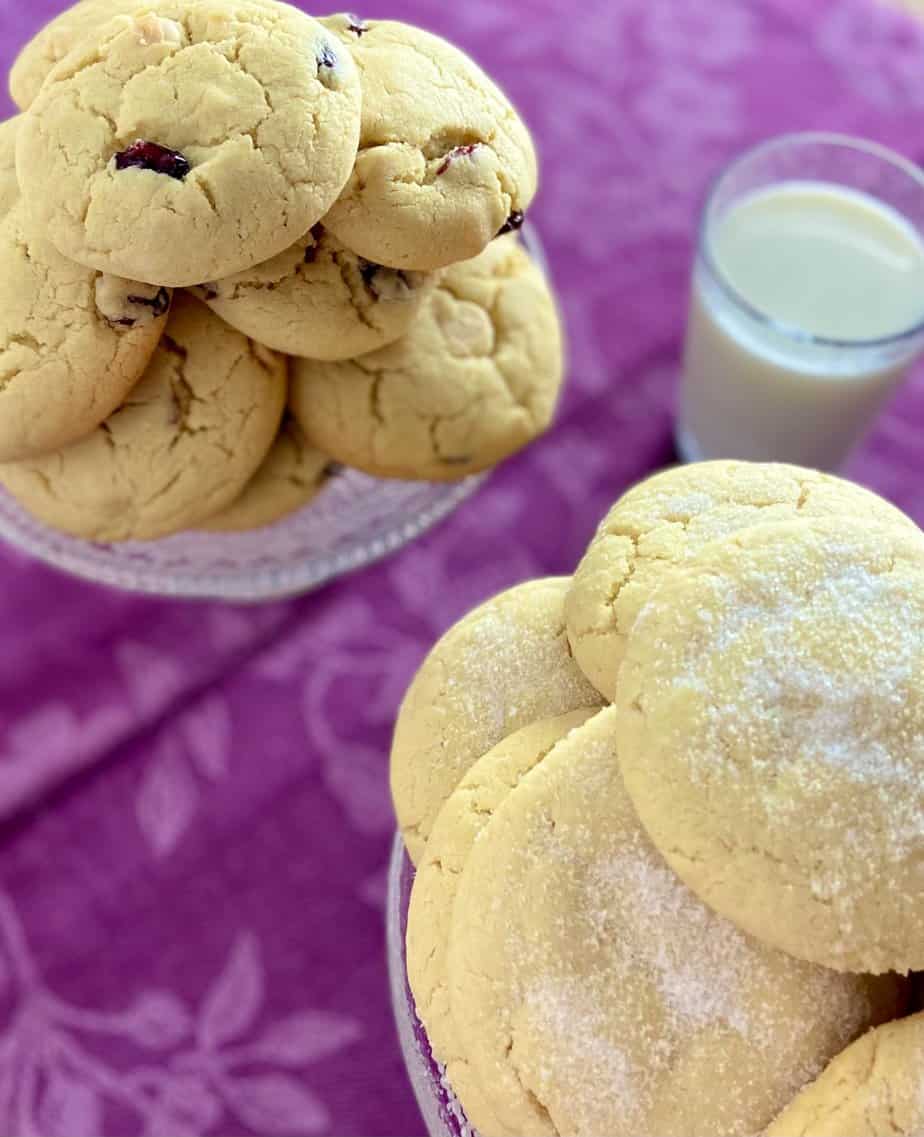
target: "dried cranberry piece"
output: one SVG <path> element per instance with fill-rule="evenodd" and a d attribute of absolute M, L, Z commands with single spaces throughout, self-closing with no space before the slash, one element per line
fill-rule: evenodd
<path fill-rule="evenodd" d="M 168 311 L 171 301 L 171 295 L 167 288 L 161 287 L 153 297 L 147 297 L 128 294 L 129 303 L 151 308 L 154 318 L 160 318 Z"/>
<path fill-rule="evenodd" d="M 318 70 L 318 78 L 321 83 L 330 90 L 339 90 L 343 87 L 344 77 L 339 57 L 333 46 L 328 43 L 321 43 L 317 49 L 316 58 Z"/>
<path fill-rule="evenodd" d="M 469 156 L 476 150 L 478 143 L 456 147 L 445 156 L 444 160 L 436 172 L 436 176 L 441 176 L 448 170 L 453 161 L 460 157 Z"/>
<path fill-rule="evenodd" d="M 521 210 L 516 210 L 511 213 L 507 220 L 496 235 L 499 237 L 508 233 L 517 231 L 521 229 L 525 221 L 525 215 Z"/>
<path fill-rule="evenodd" d="M 184 180 L 191 170 L 190 162 L 181 152 L 165 147 L 155 142 L 138 139 L 126 149 L 115 155 L 116 169 L 121 170 L 132 167 L 145 169 L 168 176 L 177 180 Z"/>
<path fill-rule="evenodd" d="M 371 290 L 372 282 L 382 266 L 358 257 L 358 265 L 361 277 L 365 286 Z"/>
<path fill-rule="evenodd" d="M 325 231 L 322 224 L 318 223 L 310 229 L 310 235 L 312 243 L 306 245 L 304 257 L 304 263 L 309 264 L 316 262 L 319 251 L 319 247 L 324 236 Z"/>
<path fill-rule="evenodd" d="M 95 297 L 97 312 L 114 328 L 133 328 L 147 325 L 163 317 L 170 308 L 171 292 L 165 287 L 147 286 L 108 274 L 100 274 L 95 281 Z"/>
<path fill-rule="evenodd" d="M 359 271 L 366 289 L 375 299 L 388 303 L 396 303 L 412 299 L 417 289 L 423 286 L 426 279 L 426 274 L 410 272 L 398 269 L 390 268 L 360 259 L 358 263 Z"/>
<path fill-rule="evenodd" d="M 319 49 L 317 55 L 317 63 L 319 68 L 335 69 L 339 64 L 338 57 L 330 45 L 325 43 Z"/>

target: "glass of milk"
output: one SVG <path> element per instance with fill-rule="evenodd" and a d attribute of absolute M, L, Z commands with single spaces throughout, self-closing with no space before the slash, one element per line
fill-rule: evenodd
<path fill-rule="evenodd" d="M 834 134 L 804 133 L 774 139 L 743 155 L 720 175 L 705 208 L 694 271 L 677 432 L 678 448 L 685 459 L 735 458 L 784 461 L 831 470 L 839 468 L 917 356 L 924 350 L 924 171 L 897 154 L 870 142 Z"/>

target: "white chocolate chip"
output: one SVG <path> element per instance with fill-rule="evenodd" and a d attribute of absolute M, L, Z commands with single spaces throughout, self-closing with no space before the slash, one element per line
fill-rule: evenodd
<path fill-rule="evenodd" d="M 496 336 L 490 317 L 480 306 L 468 301 L 458 301 L 448 315 L 439 314 L 438 318 L 448 351 L 455 357 L 466 358 L 489 356 L 494 349 Z"/>
<path fill-rule="evenodd" d="M 175 21 L 158 16 L 153 13 L 147 13 L 134 19 L 134 29 L 144 47 L 163 43 L 181 45 L 184 41 L 184 33 L 182 27 Z"/>

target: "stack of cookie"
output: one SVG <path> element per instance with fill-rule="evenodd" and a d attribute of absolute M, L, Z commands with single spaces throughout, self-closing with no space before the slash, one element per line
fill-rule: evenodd
<path fill-rule="evenodd" d="M 433 650 L 409 689 L 393 736 L 392 789 L 402 833 L 416 869 L 407 927 L 407 976 L 431 1046 L 473 1124 L 485 1135 L 681 1137 L 913 1134 L 924 1132 L 924 1015 L 898 1021 L 908 1008 L 907 972 L 924 968 L 924 535 L 908 518 L 872 493 L 841 479 L 789 466 L 720 462 L 671 469 L 630 490 L 605 518 L 573 578 L 530 582 L 491 600 L 450 630 Z"/>
<path fill-rule="evenodd" d="M 17 58 L 9 84 L 22 113 L 0 127 L 0 483 L 40 520 L 79 537 L 103 541 L 158 538 L 188 528 L 235 530 L 265 526 L 308 503 L 343 464 L 386 478 L 454 480 L 491 467 L 528 443 L 550 424 L 562 379 L 562 339 L 555 305 L 543 275 L 516 238 L 536 188 L 536 163 L 530 136 L 506 97 L 470 59 L 443 40 L 408 25 L 341 15 L 318 20 L 275 0 L 83 0 L 44 28 Z"/>

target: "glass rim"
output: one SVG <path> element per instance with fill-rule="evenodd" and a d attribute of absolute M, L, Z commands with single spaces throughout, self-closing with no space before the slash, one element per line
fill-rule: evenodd
<path fill-rule="evenodd" d="M 699 223 L 697 254 L 715 282 L 733 303 L 755 321 L 796 343 L 855 350 L 891 347 L 910 341 L 924 334 L 924 309 L 918 320 L 908 328 L 885 336 L 863 339 L 849 339 L 817 335 L 766 313 L 748 300 L 723 272 L 713 255 L 710 238 L 710 228 L 717 196 L 727 179 L 746 162 L 783 146 L 818 144 L 855 150 L 876 158 L 903 173 L 919 187 L 924 201 L 924 169 L 912 160 L 884 145 L 858 136 L 824 131 L 789 132 L 772 137 L 749 148 L 726 164 L 711 181 Z"/>

